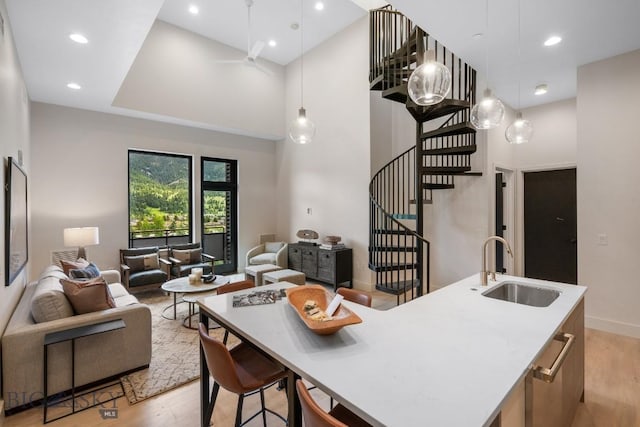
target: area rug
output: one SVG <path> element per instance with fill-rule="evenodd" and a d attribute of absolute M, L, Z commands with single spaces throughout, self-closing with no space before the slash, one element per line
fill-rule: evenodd
<path fill-rule="evenodd" d="M 152 318 L 152 355 L 149 368 L 131 373 L 120 378 L 128 400 L 131 405 L 175 388 L 199 378 L 200 371 L 199 358 L 199 339 L 197 330 L 189 329 L 182 325 L 182 321 L 188 313 L 188 303 L 178 304 L 177 320 L 168 320 L 162 317 L 162 310 L 173 302 L 173 296 L 168 296 L 159 290 L 146 292 L 136 295 L 139 300 L 150 307 Z M 211 335 L 222 340 L 224 329 L 211 329 Z M 197 315 L 192 318 L 192 325 L 197 325 L 198 319 Z M 173 315 L 172 309 L 168 309 L 166 313 L 168 317 Z M 230 336 L 229 344 L 233 345 L 234 337 Z"/>

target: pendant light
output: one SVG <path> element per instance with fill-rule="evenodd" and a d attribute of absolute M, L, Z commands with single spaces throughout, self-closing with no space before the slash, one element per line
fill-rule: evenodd
<path fill-rule="evenodd" d="M 424 106 L 436 104 L 442 101 L 447 95 L 451 88 L 451 73 L 447 66 L 440 63 L 435 60 L 435 50 L 428 50 L 425 55 L 425 61 L 413 71 L 408 81 L 408 92 L 411 99 L 418 105 Z"/>
<path fill-rule="evenodd" d="M 504 106 L 500 100 L 492 96 L 491 90 L 487 87 L 484 92 L 482 99 L 472 107 L 470 115 L 470 120 L 473 126 L 481 130 L 494 128 L 500 125 L 504 117 L 505 110 Z M 485 60 L 487 85 L 489 81 L 489 55 L 488 50 L 489 41 L 488 37 L 489 21 L 489 0 L 486 0 L 485 51 Z"/>
<path fill-rule="evenodd" d="M 304 29 L 303 20 L 303 0 L 301 0 L 300 3 L 300 66 L 300 87 L 301 100 L 297 118 L 291 123 L 289 130 L 289 136 L 293 142 L 301 145 L 310 143 L 315 135 L 316 128 L 313 122 L 306 117 L 306 111 L 303 105 L 303 72 L 304 68 L 303 63 L 303 33 Z"/>
<path fill-rule="evenodd" d="M 515 121 L 506 128 L 505 135 L 507 141 L 512 144 L 520 144 L 528 142 L 532 136 L 533 132 L 533 128 L 530 122 L 522 117 L 522 113 L 518 111 Z M 518 110 L 521 106 L 521 54 L 521 14 L 520 10 L 521 0 L 519 0 L 518 3 Z"/>

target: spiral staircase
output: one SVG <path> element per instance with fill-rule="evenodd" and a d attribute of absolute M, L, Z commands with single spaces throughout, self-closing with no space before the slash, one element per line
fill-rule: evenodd
<path fill-rule="evenodd" d="M 471 156 L 476 150 L 475 129 L 469 121 L 471 106 L 475 103 L 476 71 L 400 13 L 389 6 L 370 11 L 370 90 L 381 91 L 383 98 L 404 104 L 416 123 L 416 136 L 415 145 L 394 158 L 375 174 L 370 183 L 369 269 L 375 272 L 377 290 L 396 295 L 399 305 L 401 296 L 405 302 L 430 291 L 429 276 L 430 243 L 424 236 L 424 206 L 432 203 L 432 192 L 453 189 L 455 177 L 481 175 L 471 170 Z M 432 106 L 418 106 L 408 96 L 407 81 L 414 69 L 421 63 L 428 48 L 435 51 L 437 60 L 449 68 L 452 76 L 452 87 L 446 99 Z"/>

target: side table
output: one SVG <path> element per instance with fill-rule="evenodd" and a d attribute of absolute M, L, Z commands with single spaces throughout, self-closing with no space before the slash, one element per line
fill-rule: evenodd
<path fill-rule="evenodd" d="M 76 398 L 89 393 L 83 393 L 76 396 L 75 375 L 75 341 L 80 338 L 109 332 L 125 328 L 127 324 L 121 319 L 87 325 L 66 330 L 59 331 L 46 334 L 44 338 L 44 375 L 44 424 L 48 423 L 84 410 L 116 399 L 125 395 L 121 385 L 122 393 L 104 401 L 96 402 L 92 405 L 76 410 L 75 404 Z M 49 402 L 48 389 L 48 346 L 68 341 L 71 341 L 71 361 L 72 365 L 71 370 L 71 396 L 59 398 L 54 398 L 52 402 Z M 64 402 L 71 399 L 71 403 L 72 412 L 58 417 L 51 420 L 47 420 L 47 411 L 50 405 Z M 115 381 L 96 389 L 91 389 L 91 393 L 111 387 L 120 381 Z"/>

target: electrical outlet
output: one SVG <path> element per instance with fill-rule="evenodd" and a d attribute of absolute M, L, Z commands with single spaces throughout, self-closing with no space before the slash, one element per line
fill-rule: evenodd
<path fill-rule="evenodd" d="M 608 235 L 606 234 L 598 234 L 598 245 L 603 246 L 607 246 L 608 244 Z"/>

